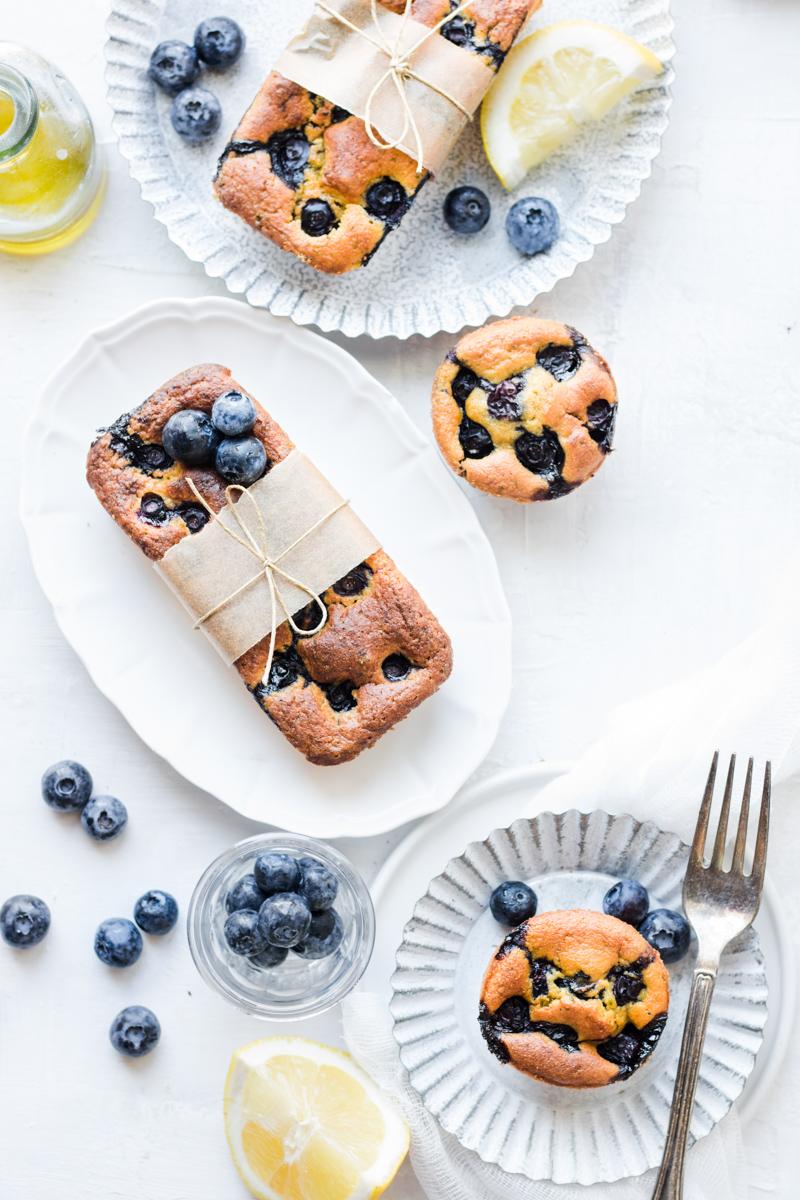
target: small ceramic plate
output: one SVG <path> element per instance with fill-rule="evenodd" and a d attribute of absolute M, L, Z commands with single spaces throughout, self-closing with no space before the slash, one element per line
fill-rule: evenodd
<path fill-rule="evenodd" d="M 251 819 L 322 838 L 374 836 L 442 807 L 489 752 L 509 697 L 511 648 L 510 618 L 492 551 L 469 502 L 399 403 L 340 346 L 228 298 L 154 303 L 89 336 L 44 387 L 27 432 L 21 510 L 36 572 L 64 633 L 103 692 L 116 704 L 144 741 L 186 777 Z M 95 431 L 141 403 L 154 389 L 182 369 L 208 360 L 228 365 L 353 505 L 443 623 L 454 645 L 454 673 L 441 689 L 356 761 L 325 769 L 308 764 L 256 706 L 235 671 L 224 666 L 142 554 L 106 514 L 85 481 L 85 458 Z"/>
<path fill-rule="evenodd" d="M 487 907 L 492 888 L 505 879 L 526 879 L 539 895 L 539 911 L 583 907 L 600 910 L 604 893 L 618 877 L 636 877 L 649 888 L 652 906 L 679 907 L 688 849 L 677 836 L 631 818 L 573 811 L 518 820 L 452 859 L 417 903 L 397 954 L 391 1009 L 402 1062 L 427 1109 L 466 1147 L 510 1172 L 561 1183 L 593 1184 L 638 1175 L 658 1164 L 663 1147 L 692 975 L 692 954 L 670 968 L 671 1001 L 667 1026 L 651 1058 L 625 1082 L 579 1092 L 540 1083 L 495 1060 L 482 1038 L 476 1016 L 483 972 L 506 931 L 493 919 Z M 757 935 L 751 929 L 724 955 L 711 1010 L 691 1128 L 692 1139 L 704 1136 L 724 1116 L 741 1091 L 755 1063 L 767 1017 L 767 980 Z"/>
<path fill-rule="evenodd" d="M 401 226 L 386 241 L 368 267 L 340 277 L 323 276 L 279 248 L 220 206 L 211 187 L 218 157 L 268 71 L 311 10 L 312 0 L 265 3 L 261 0 L 226 0 L 223 11 L 241 24 L 248 38 L 245 55 L 231 72 L 206 74 L 203 82 L 218 94 L 224 108 L 221 131 L 203 147 L 188 147 L 170 127 L 170 99 L 157 91 L 145 73 L 155 44 L 168 37 L 190 40 L 200 16 L 196 0 L 114 0 L 108 22 L 106 79 L 119 146 L 142 193 L 176 246 L 252 304 L 302 323 L 354 335 L 407 337 L 476 325 L 532 301 L 591 257 L 597 245 L 606 241 L 647 178 L 667 124 L 674 49 L 669 0 L 549 0 L 532 19 L 531 29 L 567 18 L 588 18 L 619 28 L 643 43 L 667 64 L 663 75 L 631 96 L 603 121 L 588 125 L 578 140 L 543 164 L 510 196 L 497 181 L 483 153 L 477 121 L 466 132 L 436 179 L 426 185 Z M 514 199 L 527 195 L 543 196 L 557 205 L 563 233 L 550 253 L 522 258 L 505 237 L 505 216 Z M 442 218 L 442 203 L 450 188 L 467 183 L 483 187 L 492 202 L 493 218 L 481 234 L 466 238 L 447 229 Z"/>

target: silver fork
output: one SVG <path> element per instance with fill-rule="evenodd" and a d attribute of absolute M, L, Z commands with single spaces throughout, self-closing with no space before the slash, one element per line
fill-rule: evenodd
<path fill-rule="evenodd" d="M 723 870 L 735 766 L 735 754 L 731 758 L 709 867 L 703 863 L 718 762 L 718 751 L 713 759 L 698 818 L 683 887 L 683 908 L 695 931 L 699 949 L 685 1025 L 665 1147 L 652 1200 L 682 1200 L 686 1146 L 711 1000 L 721 956 L 730 941 L 751 925 L 758 911 L 763 887 L 767 851 L 771 787 L 771 764 L 766 764 L 756 842 L 751 873 L 746 876 L 744 869 L 754 759 L 749 759 L 731 867 Z"/>

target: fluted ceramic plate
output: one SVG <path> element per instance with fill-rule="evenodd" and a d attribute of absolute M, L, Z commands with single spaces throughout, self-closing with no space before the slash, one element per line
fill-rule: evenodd
<path fill-rule="evenodd" d="M 211 183 L 220 153 L 272 64 L 311 10 L 313 0 L 225 0 L 224 12 L 241 23 L 248 39 L 245 55 L 227 74 L 208 73 L 204 81 L 221 97 L 224 113 L 220 133 L 203 147 L 189 147 L 171 130 L 168 99 L 147 79 L 146 70 L 153 47 L 164 38 L 189 39 L 203 14 L 195 0 L 114 0 L 108 23 L 106 79 L 119 146 L 142 193 L 171 238 L 192 259 L 250 303 L 305 324 L 353 335 L 410 337 L 457 330 L 528 304 L 588 259 L 621 220 L 649 173 L 667 123 L 674 48 L 668 0 L 548 0 L 533 18 L 530 29 L 566 18 L 590 18 L 620 28 L 647 45 L 666 65 L 663 75 L 631 96 L 601 123 L 589 125 L 577 141 L 545 162 L 511 196 L 499 185 L 483 153 L 477 122 L 467 131 L 437 178 L 426 185 L 399 229 L 392 233 L 367 267 L 338 278 L 321 275 L 280 249 L 223 208 L 213 197 Z M 550 199 L 560 211 L 562 235 L 550 253 L 522 259 L 505 235 L 505 215 L 516 197 L 534 194 Z M 481 186 L 492 200 L 493 218 L 481 234 L 466 238 L 449 231 L 442 220 L 442 201 L 452 187 L 466 183 Z"/>
<path fill-rule="evenodd" d="M 507 930 L 494 921 L 487 907 L 492 888 L 506 879 L 526 879 L 538 893 L 539 911 L 583 907 L 600 910 L 605 891 L 618 877 L 636 877 L 649 888 L 652 905 L 679 908 L 688 847 L 675 835 L 629 817 L 573 811 L 522 819 L 471 845 L 431 882 L 405 929 L 392 982 L 391 1008 L 401 1059 L 425 1106 L 463 1145 L 509 1172 L 561 1183 L 594 1184 L 637 1175 L 657 1165 L 663 1148 L 693 970 L 693 949 L 683 961 L 670 967 L 671 1001 L 667 1026 L 651 1057 L 625 1082 L 579 1092 L 541 1083 L 494 1059 L 481 1035 L 477 1018 L 482 973 Z M 740 1094 L 755 1063 L 767 1017 L 767 985 L 764 960 L 755 931 L 746 932 L 724 956 L 712 1005 L 691 1129 L 692 1141 L 710 1132 Z"/>

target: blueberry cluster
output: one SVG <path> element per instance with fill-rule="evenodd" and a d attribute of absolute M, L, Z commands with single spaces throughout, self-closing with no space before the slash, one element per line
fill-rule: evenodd
<path fill-rule="evenodd" d="M 286 853 L 271 852 L 259 855 L 255 861 L 252 873 L 243 876 L 227 894 L 225 904 L 228 915 L 224 925 L 225 941 L 233 953 L 245 957 L 257 968 L 272 968 L 284 962 L 290 950 L 308 961 L 324 958 L 336 953 L 342 941 L 344 932 L 342 920 L 333 907 L 338 888 L 337 878 L 323 863 L 312 857 L 295 857 Z"/>
<path fill-rule="evenodd" d="M 171 120 L 174 128 L 179 135 L 192 144 L 199 144 L 213 135 L 220 126 L 222 113 L 221 106 L 215 94 L 205 87 L 194 85 L 204 66 L 224 71 L 238 61 L 244 49 L 245 37 L 241 27 L 229 17 L 216 17 L 201 22 L 196 28 L 192 46 L 180 40 L 169 40 L 159 43 L 150 57 L 148 75 L 159 88 L 174 97 L 171 110 Z"/>
<path fill-rule="evenodd" d="M 530 256 L 546 252 L 553 246 L 560 233 L 560 223 L 557 210 L 550 201 L 539 197 L 525 197 L 515 202 L 506 215 L 506 232 L 513 246 L 523 255 Z M 454 232 L 461 234 L 474 234 L 483 229 L 490 219 L 491 207 L 489 199 L 481 189 L 473 186 L 461 186 L 449 191 L 444 203 L 444 217 L 447 224 Z"/>
<path fill-rule="evenodd" d="M 80 813 L 81 823 L 84 829 L 93 839 L 103 842 L 113 840 L 123 832 L 128 820 L 128 814 L 125 804 L 115 797 L 106 795 L 92 796 L 93 782 L 89 771 L 81 764 L 73 760 L 63 760 L 54 764 L 45 771 L 41 783 L 42 797 L 49 806 L 60 813 Z"/>
<path fill-rule="evenodd" d="M 177 902 L 171 894 L 161 890 L 150 890 L 140 897 L 134 907 L 134 921 L 124 918 L 109 918 L 101 922 L 95 934 L 94 949 L 97 956 L 104 964 L 116 968 L 123 968 L 133 965 L 142 954 L 143 942 L 140 930 L 151 935 L 162 936 L 172 930 L 177 922 L 179 912 Z"/>
<path fill-rule="evenodd" d="M 162 435 L 163 447 L 171 458 L 191 467 L 213 465 L 226 484 L 249 486 L 264 475 L 269 465 L 267 454 L 261 441 L 252 434 L 256 419 L 256 409 L 252 400 L 239 391 L 231 390 L 218 397 L 214 402 L 210 416 L 201 410 L 183 409 L 173 414 L 165 424 Z"/>

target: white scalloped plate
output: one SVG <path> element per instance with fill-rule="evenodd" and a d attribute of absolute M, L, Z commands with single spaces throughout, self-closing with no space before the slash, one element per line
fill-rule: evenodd
<path fill-rule="evenodd" d="M 63 631 L 102 691 L 113 701 L 141 737 L 183 775 L 251 819 L 319 837 L 371 837 L 443 807 L 488 752 L 509 698 L 512 627 L 494 556 L 470 504 L 399 403 L 344 350 L 321 337 L 229 299 L 161 300 L 90 336 L 50 379 L 37 403 L 26 436 L 21 509 L 35 570 Z M 203 361 L 223 362 L 252 391 L 362 515 L 447 629 L 454 646 L 454 673 L 439 691 L 354 763 L 315 768 L 292 748 L 253 702 L 239 678 L 191 628 L 191 622 L 145 558 L 103 510 L 85 481 L 85 456 L 96 429 L 132 409 L 175 372 Z"/>
<path fill-rule="evenodd" d="M 222 100 L 224 113 L 221 131 L 206 147 L 187 147 L 170 127 L 168 98 L 156 92 L 145 73 L 154 46 L 165 37 L 189 39 L 198 19 L 196 0 L 114 0 L 107 27 L 106 77 L 119 147 L 144 196 L 174 243 L 251 304 L 302 323 L 355 335 L 410 337 L 457 330 L 528 304 L 591 257 L 597 245 L 606 241 L 649 175 L 667 125 L 674 50 L 669 0 L 546 0 L 530 28 L 568 18 L 589 18 L 620 28 L 645 44 L 668 65 L 662 76 L 633 95 L 602 122 L 588 126 L 580 139 L 541 165 L 510 197 L 499 185 L 484 156 L 477 126 L 467 131 L 437 178 L 426 185 L 400 228 L 390 236 L 367 268 L 339 278 L 320 275 L 225 211 L 212 195 L 211 182 L 219 154 L 271 65 L 311 9 L 311 1 L 226 0 L 225 13 L 239 21 L 249 38 L 246 53 L 231 73 L 210 75 L 206 81 Z M 517 196 L 542 195 L 557 204 L 563 232 L 552 252 L 524 260 L 511 248 L 504 230 L 505 214 Z M 481 234 L 466 239 L 446 229 L 440 212 L 449 189 L 466 182 L 482 186 L 493 203 L 493 218 Z"/>
<path fill-rule="evenodd" d="M 505 933 L 486 909 L 491 890 L 509 877 L 528 880 L 539 896 L 539 911 L 579 907 L 600 909 L 604 891 L 620 876 L 638 877 L 650 890 L 652 906 L 679 907 L 688 847 L 675 835 L 631 818 L 573 811 L 520 819 L 452 859 L 416 904 L 397 954 L 391 1008 L 401 1059 L 420 1098 L 442 1126 L 483 1159 L 530 1178 L 588 1185 L 638 1175 L 658 1164 L 666 1131 L 692 974 L 691 954 L 670 968 L 671 1001 L 668 1024 L 651 1058 L 625 1082 L 579 1093 L 540 1083 L 495 1060 L 482 1038 L 476 1016 L 484 968 Z M 755 1063 L 767 1017 L 767 978 L 757 935 L 751 929 L 724 955 L 711 1010 L 691 1128 L 692 1141 L 710 1132 L 740 1094 Z"/>

